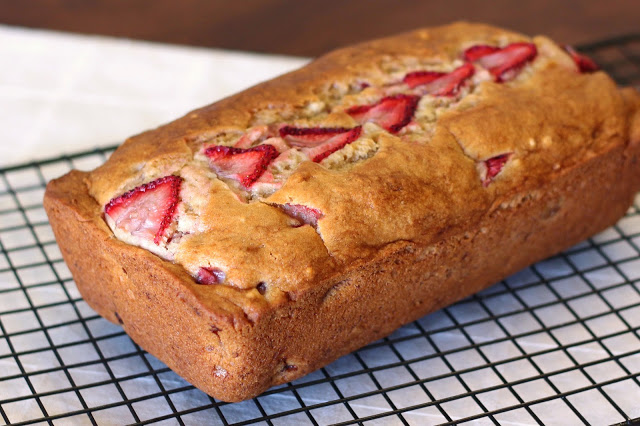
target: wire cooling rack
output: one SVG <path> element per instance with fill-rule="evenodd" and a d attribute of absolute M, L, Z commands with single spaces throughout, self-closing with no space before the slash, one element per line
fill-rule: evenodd
<path fill-rule="evenodd" d="M 373 343 L 300 380 L 271 389 L 253 400 L 232 404 L 220 402 L 195 389 L 129 339 L 122 329 L 101 318 L 82 300 L 56 244 L 42 206 L 45 183 L 73 168 L 89 170 L 102 163 L 112 150 L 103 149 L 0 170 L 0 421 L 9 424 L 148 424 L 245 424 L 292 425 L 353 424 L 414 425 L 462 423 L 519 425 L 538 424 L 630 424 L 640 416 L 640 196 L 617 225 L 559 255 L 532 266 L 478 294 L 399 329 L 389 337 Z M 640 85 L 640 35 L 599 42 L 582 48 L 623 85 Z"/>

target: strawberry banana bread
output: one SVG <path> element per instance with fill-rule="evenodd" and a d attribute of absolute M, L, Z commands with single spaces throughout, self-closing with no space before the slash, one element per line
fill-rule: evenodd
<path fill-rule="evenodd" d="M 301 69 L 195 111 L 174 122 L 127 140 L 104 165 L 89 173 L 74 171 L 48 184 L 44 203 L 61 249 L 85 300 L 104 317 L 121 325 L 134 340 L 200 389 L 226 402 L 248 399 L 273 386 L 302 376 L 426 314 L 477 291 L 612 224 L 625 213 L 640 185 L 638 155 L 640 151 L 639 100 L 635 90 L 622 90 L 590 60 L 543 37 L 532 38 L 483 25 L 459 23 L 365 43 L 332 52 Z"/>

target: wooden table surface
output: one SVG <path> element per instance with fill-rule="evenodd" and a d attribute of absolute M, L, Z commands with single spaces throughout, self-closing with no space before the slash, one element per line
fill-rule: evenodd
<path fill-rule="evenodd" d="M 371 0 L 112 0 L 0 0 L 0 23 L 84 33 L 111 35 L 173 43 L 305 56 L 315 56 L 341 45 L 425 26 L 442 24 L 461 19 L 487 22 L 531 34 L 544 33 L 563 43 L 578 44 L 623 34 L 640 32 L 640 1 L 636 0 L 449 0 L 445 1 Z"/>

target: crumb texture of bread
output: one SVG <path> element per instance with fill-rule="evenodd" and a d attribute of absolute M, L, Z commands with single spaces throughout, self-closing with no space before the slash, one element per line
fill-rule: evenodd
<path fill-rule="evenodd" d="M 103 166 L 89 173 L 73 172 L 48 184 L 44 204 L 65 259 L 85 300 L 104 317 L 121 325 L 134 340 L 200 389 L 224 401 L 239 401 L 310 372 L 430 312 L 469 295 L 534 262 L 550 256 L 615 223 L 623 215 L 640 187 L 640 97 L 634 89 L 620 89 L 604 72 L 580 69 L 567 51 L 546 37 L 529 37 L 480 24 L 458 23 L 364 43 L 334 51 L 297 70 L 195 111 L 171 123 L 128 139 Z"/>

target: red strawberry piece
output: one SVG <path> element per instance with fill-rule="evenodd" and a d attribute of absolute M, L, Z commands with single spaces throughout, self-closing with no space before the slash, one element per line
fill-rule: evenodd
<path fill-rule="evenodd" d="M 276 148 L 271 145 L 264 144 L 247 149 L 236 148 L 224 146 L 212 146 L 207 148 L 204 153 L 209 158 L 211 166 L 218 175 L 227 178 L 233 179 L 241 183 L 245 188 L 249 188 L 264 172 L 270 162 L 278 156 L 278 152 Z"/>
<path fill-rule="evenodd" d="M 488 69 L 498 82 L 508 81 L 516 77 L 521 68 L 536 57 L 537 51 L 535 44 L 531 43 L 520 42 L 510 44 L 503 48 L 496 49 L 495 47 L 482 45 L 478 46 L 474 46 L 466 50 L 463 55 L 465 59 L 478 63 L 485 68 Z"/>
<path fill-rule="evenodd" d="M 257 142 L 262 139 L 268 136 L 269 130 L 268 126 L 259 126 L 248 129 L 238 140 L 234 145 L 235 148 L 239 148 L 246 149 L 251 147 Z"/>
<path fill-rule="evenodd" d="M 483 168 L 485 172 L 482 178 L 483 187 L 487 187 L 492 181 L 501 171 L 506 163 L 511 157 L 512 153 L 506 153 L 488 159 L 483 162 L 484 167 Z"/>
<path fill-rule="evenodd" d="M 407 84 L 411 89 L 417 86 L 427 84 L 440 78 L 447 74 L 443 72 L 429 71 L 417 71 L 406 74 L 402 81 Z"/>
<path fill-rule="evenodd" d="M 292 146 L 299 147 L 303 147 L 302 151 L 314 162 L 319 162 L 334 152 L 357 140 L 361 133 L 363 127 L 359 126 L 352 128 L 300 128 L 289 126 L 285 126 L 280 129 L 280 133 Z"/>
<path fill-rule="evenodd" d="M 156 245 L 160 244 L 166 230 L 173 220 L 176 208 L 179 202 L 179 195 L 182 179 L 181 177 L 169 175 L 137 187 L 119 196 L 114 198 L 105 205 L 105 213 L 114 221 L 115 226 L 137 237 L 153 241 Z"/>
<path fill-rule="evenodd" d="M 200 267 L 197 275 L 196 279 L 199 284 L 211 285 L 221 283 L 225 280 L 225 273 L 221 270 L 217 268 L 205 267 Z"/>
<path fill-rule="evenodd" d="M 500 50 L 500 48 L 496 46 L 482 45 L 474 45 L 464 51 L 463 56 L 464 60 L 471 62 L 473 62 L 479 59 L 484 56 L 494 53 Z"/>
<path fill-rule="evenodd" d="M 291 146 L 298 147 L 314 147 L 324 142 L 333 137 L 350 131 L 351 129 L 342 127 L 324 128 L 319 127 L 309 128 L 303 128 L 286 125 L 279 129 L 280 136 L 286 140 Z"/>
<path fill-rule="evenodd" d="M 599 67 L 592 59 L 585 55 L 579 53 L 574 49 L 571 46 L 565 45 L 564 48 L 570 55 L 576 64 L 578 69 L 581 73 L 589 73 L 594 72 L 599 70 Z"/>
<path fill-rule="evenodd" d="M 374 122 L 391 133 L 396 133 L 410 122 L 417 107 L 420 97 L 418 96 L 401 94 L 386 97 L 374 104 L 355 106 L 350 108 L 345 111 L 357 121 L 363 124 L 367 122 Z"/>
<path fill-rule="evenodd" d="M 290 149 L 290 148 L 281 137 L 270 137 L 269 138 L 264 140 L 265 141 L 260 142 L 260 145 L 270 145 L 274 146 L 279 153 L 282 153 Z"/>
<path fill-rule="evenodd" d="M 314 147 L 304 148 L 302 150 L 312 161 L 318 163 L 333 153 L 358 139 L 362 130 L 362 126 L 358 126 L 348 131 L 337 135 L 330 138 L 323 143 Z"/>
<path fill-rule="evenodd" d="M 422 92 L 428 94 L 435 96 L 452 96 L 456 94 L 463 83 L 474 74 L 475 70 L 474 66 L 468 62 L 448 73 L 428 71 L 419 71 L 410 73 L 405 76 L 403 80 L 410 88 L 414 88 L 418 86 L 424 86 Z"/>
<path fill-rule="evenodd" d="M 313 226 L 314 228 L 317 227 L 318 220 L 322 219 L 324 215 L 320 210 L 302 205 L 298 204 L 291 204 L 287 203 L 283 205 L 277 204 L 274 205 L 283 211 L 288 215 L 296 219 L 301 223 L 297 227 L 307 224 Z"/>

